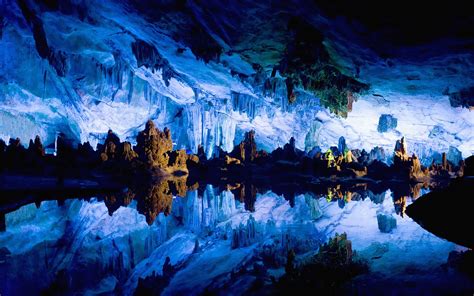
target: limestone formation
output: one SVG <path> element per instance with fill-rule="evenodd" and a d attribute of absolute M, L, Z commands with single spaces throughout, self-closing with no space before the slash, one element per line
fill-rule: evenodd
<path fill-rule="evenodd" d="M 234 148 L 230 155 L 234 158 L 238 159 L 242 162 L 253 162 L 257 157 L 257 149 L 255 139 L 255 132 L 252 130 L 247 132 L 246 131 L 244 139 L 240 144 L 235 147 Z"/>
<path fill-rule="evenodd" d="M 132 148 L 132 146 L 130 142 L 123 142 L 121 145 L 121 159 L 126 161 L 129 162 L 138 157 L 138 155 Z"/>
<path fill-rule="evenodd" d="M 403 174 L 409 174 L 405 177 L 412 179 L 418 179 L 426 177 L 426 172 L 422 169 L 420 161 L 418 157 L 414 154 L 410 157 L 407 152 L 407 148 L 404 136 L 401 140 L 397 140 L 395 147 L 394 156 L 394 169 L 401 172 Z"/>
<path fill-rule="evenodd" d="M 166 169 L 172 172 L 175 171 L 179 171 L 186 172 L 188 171 L 187 166 L 188 155 L 187 155 L 185 150 L 181 149 L 182 150 L 175 150 L 168 153 L 168 162 L 167 167 Z"/>
<path fill-rule="evenodd" d="M 173 144 L 172 146 L 171 134 L 169 128 L 165 128 L 163 132 L 156 128 L 152 120 L 149 120 L 146 124 L 145 129 L 137 135 L 137 144 L 136 149 L 140 159 L 146 163 L 149 167 L 164 168 L 168 167 L 169 159 L 168 153 L 172 150 Z"/>
<path fill-rule="evenodd" d="M 34 141 L 32 140 L 30 140 L 28 150 L 28 152 L 36 157 L 40 158 L 45 156 L 45 151 L 43 145 L 39 136 L 37 134 Z"/>

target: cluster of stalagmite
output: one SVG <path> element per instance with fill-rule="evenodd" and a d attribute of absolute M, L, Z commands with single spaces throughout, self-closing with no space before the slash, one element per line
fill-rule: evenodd
<path fill-rule="evenodd" d="M 200 146 L 197 154 L 187 154 L 185 150 L 174 150 L 170 130 L 166 128 L 161 132 L 150 119 L 146 124 L 144 130 L 138 133 L 135 147 L 129 142 L 121 142 L 118 136 L 109 130 L 104 143 L 98 145 L 96 151 L 87 143 L 81 144 L 75 149 L 64 137 L 59 137 L 57 143 L 57 157 L 46 155 L 39 136 L 30 141 L 28 149 L 23 148 L 19 139 L 11 139 L 8 146 L 0 140 L 0 165 L 8 171 L 26 171 L 39 168 L 43 171 L 55 171 L 61 175 L 66 171 L 81 172 L 86 175 L 95 169 L 105 169 L 112 174 L 133 174 L 140 170 L 163 176 L 177 174 L 194 174 L 196 179 L 204 175 L 226 174 L 232 178 L 246 175 L 245 171 L 254 171 L 259 174 L 268 176 L 297 174 L 327 177 L 333 176 L 344 177 L 384 179 L 399 178 L 417 181 L 424 181 L 434 177 L 451 177 L 462 175 L 464 163 L 454 164 L 449 162 L 444 153 L 441 165 L 433 163 L 429 168 L 422 167 L 419 159 L 415 154 L 409 155 L 404 137 L 396 142 L 393 154 L 393 165 L 389 166 L 385 163 L 386 157 L 383 148 L 376 147 L 368 153 L 364 150 L 349 149 L 343 137 L 340 138 L 337 146 L 332 146 L 325 152 L 316 146 L 311 152 L 305 152 L 297 148 L 293 137 L 282 148 L 278 148 L 270 153 L 257 149 L 254 130 L 245 134 L 244 140 L 229 153 L 218 148 L 218 157 L 208 160 Z"/>

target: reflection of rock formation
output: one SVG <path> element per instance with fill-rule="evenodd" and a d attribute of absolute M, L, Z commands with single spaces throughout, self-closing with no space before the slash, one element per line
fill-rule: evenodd
<path fill-rule="evenodd" d="M 339 235 L 336 233 L 334 238 L 330 238 L 328 242 L 320 246 L 318 253 L 311 258 L 305 259 L 301 264 L 293 266 L 293 256 L 288 256 L 288 260 L 286 268 L 286 272 L 278 281 L 276 288 L 278 292 L 284 295 L 301 294 L 308 294 L 308 290 L 312 294 L 336 295 L 341 293 L 337 288 L 356 275 L 367 272 L 368 268 L 367 263 L 356 256 L 356 252 L 352 250 L 352 244 L 345 233 Z M 289 249 L 289 253 L 293 252 Z"/>
<path fill-rule="evenodd" d="M 407 196 L 403 196 L 396 199 L 394 197 L 394 206 L 396 214 L 401 215 L 399 216 L 404 217 L 407 205 Z"/>
<path fill-rule="evenodd" d="M 256 186 L 253 185 L 255 184 L 240 184 L 231 192 L 233 192 L 235 199 L 245 204 L 245 209 L 249 211 L 254 212 L 255 210 L 255 205 L 257 190 Z"/>
<path fill-rule="evenodd" d="M 155 180 L 150 182 L 140 183 L 136 188 L 137 211 L 145 215 L 147 223 L 150 225 L 154 222 L 157 216 L 161 213 L 168 215 L 171 213 L 173 196 L 179 196 L 184 197 L 189 189 L 196 189 L 194 188 L 188 188 L 186 184 L 186 178 L 183 177 L 179 178 Z"/>
<path fill-rule="evenodd" d="M 152 184 L 151 184 L 145 188 L 141 189 L 139 194 L 137 194 L 139 198 L 137 206 L 137 210 L 145 215 L 147 223 L 150 225 L 154 222 L 159 213 L 164 213 L 164 215 L 168 215 L 171 211 L 173 197 L 167 181 L 164 181 Z"/>
<path fill-rule="evenodd" d="M 233 249 L 248 246 L 255 243 L 257 234 L 256 233 L 256 222 L 252 215 L 251 215 L 247 221 L 247 225 L 240 224 L 238 228 L 232 230 L 232 235 L 231 248 Z"/>
<path fill-rule="evenodd" d="M 137 287 L 133 295 L 160 295 L 164 288 L 168 285 L 170 280 L 176 271 L 175 267 L 171 265 L 171 260 L 169 256 L 167 256 L 163 265 L 162 270 L 162 275 L 156 274 L 155 270 L 151 275 L 150 275 L 145 278 L 139 278 L 138 280 Z"/>
<path fill-rule="evenodd" d="M 124 206 L 125 207 L 129 205 L 134 198 L 135 194 L 132 190 L 128 189 L 124 192 L 121 192 L 110 195 L 105 196 L 104 201 L 105 204 L 108 209 L 109 215 L 112 215 L 120 206 Z"/>
<path fill-rule="evenodd" d="M 418 183 L 411 186 L 410 185 L 410 190 L 411 192 L 410 197 L 414 200 L 421 196 L 421 190 L 423 187 L 427 187 L 426 184 Z"/>
<path fill-rule="evenodd" d="M 393 216 L 385 214 L 377 214 L 377 218 L 378 226 L 379 230 L 383 233 L 389 233 L 397 226 L 396 221 L 396 220 Z"/>

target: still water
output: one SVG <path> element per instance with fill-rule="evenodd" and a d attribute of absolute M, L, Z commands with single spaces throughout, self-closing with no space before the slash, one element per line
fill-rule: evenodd
<path fill-rule="evenodd" d="M 162 193 L 161 186 L 147 190 L 148 196 L 138 197 L 127 190 L 119 194 L 85 200 L 72 198 L 62 201 L 50 200 L 25 205 L 4 215 L 3 230 L 0 234 L 0 295 L 32 295 L 59 291 L 71 294 L 114 294 L 133 295 L 141 279 L 152 276 L 160 278 L 158 292 L 164 295 L 198 295 L 206 292 L 225 295 L 262 294 L 254 289 L 256 282 L 269 283 L 283 274 L 289 250 L 294 250 L 299 262 L 315 253 L 320 245 L 336 234 L 345 232 L 358 256 L 369 263 L 369 272 L 352 279 L 345 288 L 349 293 L 378 294 L 392 293 L 396 294 L 417 293 L 439 294 L 474 290 L 474 280 L 446 265 L 450 252 L 466 249 L 429 233 L 404 214 L 404 208 L 416 198 L 396 196 L 389 190 L 380 193 L 362 192 L 339 192 L 333 189 L 323 196 L 307 193 L 286 198 L 271 191 L 241 197 L 230 191 L 219 191 L 210 184 L 201 189 L 184 192 L 182 197 Z"/>

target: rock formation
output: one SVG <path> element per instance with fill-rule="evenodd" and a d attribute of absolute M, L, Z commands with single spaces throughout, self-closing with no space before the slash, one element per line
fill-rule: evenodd
<path fill-rule="evenodd" d="M 422 169 L 420 161 L 416 155 L 414 154 L 410 157 L 407 152 L 407 147 L 404 136 L 401 140 L 397 140 L 395 147 L 394 156 L 394 169 L 402 174 L 402 177 L 407 177 L 410 179 L 418 180 L 427 176 L 427 172 Z"/>
<path fill-rule="evenodd" d="M 239 160 L 242 162 L 246 163 L 253 162 L 257 157 L 257 149 L 255 139 L 255 132 L 252 130 L 247 132 L 246 131 L 244 139 L 239 145 L 235 146 L 231 153 L 230 152 L 230 156 Z"/>
<path fill-rule="evenodd" d="M 137 143 L 136 150 L 140 159 L 144 162 L 151 168 L 165 168 L 168 166 L 169 160 L 168 152 L 172 151 L 173 144 L 172 143 L 170 129 L 165 128 L 163 132 L 156 128 L 152 120 L 149 120 L 146 124 L 145 129 L 137 135 Z"/>
<path fill-rule="evenodd" d="M 28 150 L 28 152 L 37 158 L 40 158 L 45 156 L 45 151 L 43 145 L 39 136 L 37 134 L 34 141 L 30 139 Z"/>

